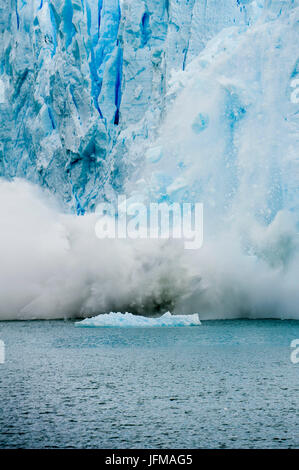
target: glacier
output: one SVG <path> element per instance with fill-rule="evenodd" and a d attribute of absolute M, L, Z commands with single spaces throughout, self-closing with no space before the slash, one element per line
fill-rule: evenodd
<path fill-rule="evenodd" d="M 298 318 L 299 297 L 297 283 L 299 272 L 298 228 L 299 180 L 299 56 L 299 0 L 52 0 L 8 0 L 0 0 L 0 199 L 2 222 L 0 238 L 0 298 L 0 319 L 12 319 L 88 317 L 107 312 L 131 312 L 140 316 L 168 312 L 187 315 L 198 311 L 201 318 Z M 196 253 L 188 253 L 179 242 L 101 241 L 95 238 L 96 208 L 99 202 L 114 202 L 120 193 L 135 201 L 150 202 L 202 202 L 204 206 L 204 247 Z"/>
<path fill-rule="evenodd" d="M 252 22 L 255 14 L 246 0 L 234 1 L 156 0 L 132 1 L 104 0 L 8 0 L 0 0 L 1 20 L 0 43 L 1 56 L 0 81 L 2 92 L 0 125 L 1 131 L 0 177 L 21 177 L 50 189 L 72 210 L 80 214 L 94 209 L 96 202 L 104 198 L 109 200 L 124 187 L 136 165 L 135 141 L 152 134 L 163 117 L 169 77 L 172 70 L 184 70 L 187 65 L 204 47 L 210 38 L 226 27 L 238 24 L 245 26 Z"/>

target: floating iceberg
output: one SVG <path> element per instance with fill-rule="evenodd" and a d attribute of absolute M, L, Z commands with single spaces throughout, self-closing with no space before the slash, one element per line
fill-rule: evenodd
<path fill-rule="evenodd" d="M 199 326 L 201 323 L 197 313 L 190 315 L 173 315 L 169 312 L 166 313 L 158 318 L 152 318 L 134 315 L 131 313 L 111 312 L 108 314 L 101 314 L 95 317 L 86 319 L 75 323 L 75 326 L 80 327 L 171 327 L 194 326 Z"/>

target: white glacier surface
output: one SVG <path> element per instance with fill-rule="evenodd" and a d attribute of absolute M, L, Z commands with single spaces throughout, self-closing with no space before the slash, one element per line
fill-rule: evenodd
<path fill-rule="evenodd" d="M 111 312 L 108 314 L 101 314 L 92 318 L 87 318 L 79 322 L 75 322 L 75 326 L 80 327 L 173 327 L 194 326 L 198 326 L 201 324 L 199 319 L 198 314 L 186 315 L 173 315 L 169 312 L 167 312 L 159 318 L 146 317 L 129 313 Z"/>

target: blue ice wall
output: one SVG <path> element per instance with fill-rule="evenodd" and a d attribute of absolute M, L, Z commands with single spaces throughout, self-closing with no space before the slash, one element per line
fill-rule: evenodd
<path fill-rule="evenodd" d="M 0 0 L 0 177 L 22 177 L 48 188 L 60 198 L 67 207 L 80 213 L 93 208 L 97 200 L 114 198 L 116 192 L 124 191 L 137 166 L 142 164 L 145 152 L 144 141 L 154 139 L 166 114 L 166 104 L 169 99 L 169 85 L 173 71 L 186 71 L 189 65 L 204 49 L 209 41 L 228 28 L 250 29 L 256 22 L 272 21 L 287 10 L 295 9 L 297 1 L 201 0 L 123 0 L 120 5 L 119 0 Z M 228 101 L 226 111 L 229 138 L 226 143 L 228 159 L 234 160 L 236 152 L 234 138 L 235 132 L 247 109 L 241 103 Z"/>

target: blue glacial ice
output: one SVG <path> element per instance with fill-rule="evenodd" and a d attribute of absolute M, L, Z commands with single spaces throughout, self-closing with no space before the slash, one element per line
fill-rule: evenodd
<path fill-rule="evenodd" d="M 0 176 L 25 178 L 50 190 L 58 196 L 69 209 L 80 214 L 93 209 L 98 200 L 111 198 L 125 187 L 140 156 L 136 154 L 135 143 L 153 134 L 165 112 L 164 105 L 168 90 L 168 81 L 172 70 L 184 70 L 213 36 L 224 28 L 238 25 L 245 29 L 254 21 L 261 3 L 252 8 L 248 1 L 216 0 L 202 2 L 197 0 L 123 0 L 120 5 L 119 0 L 0 0 L 1 25 L 0 34 L 0 88 L 5 88 L 5 98 L 1 100 L 0 127 L 1 146 L 0 161 Z"/>
<path fill-rule="evenodd" d="M 108 314 L 102 314 L 92 318 L 87 318 L 79 322 L 74 323 L 76 327 L 175 327 L 194 326 L 198 326 L 201 324 L 199 319 L 198 314 L 188 315 L 172 315 L 169 311 L 160 317 L 156 318 L 152 318 L 136 315 L 129 313 L 111 312 Z"/>

